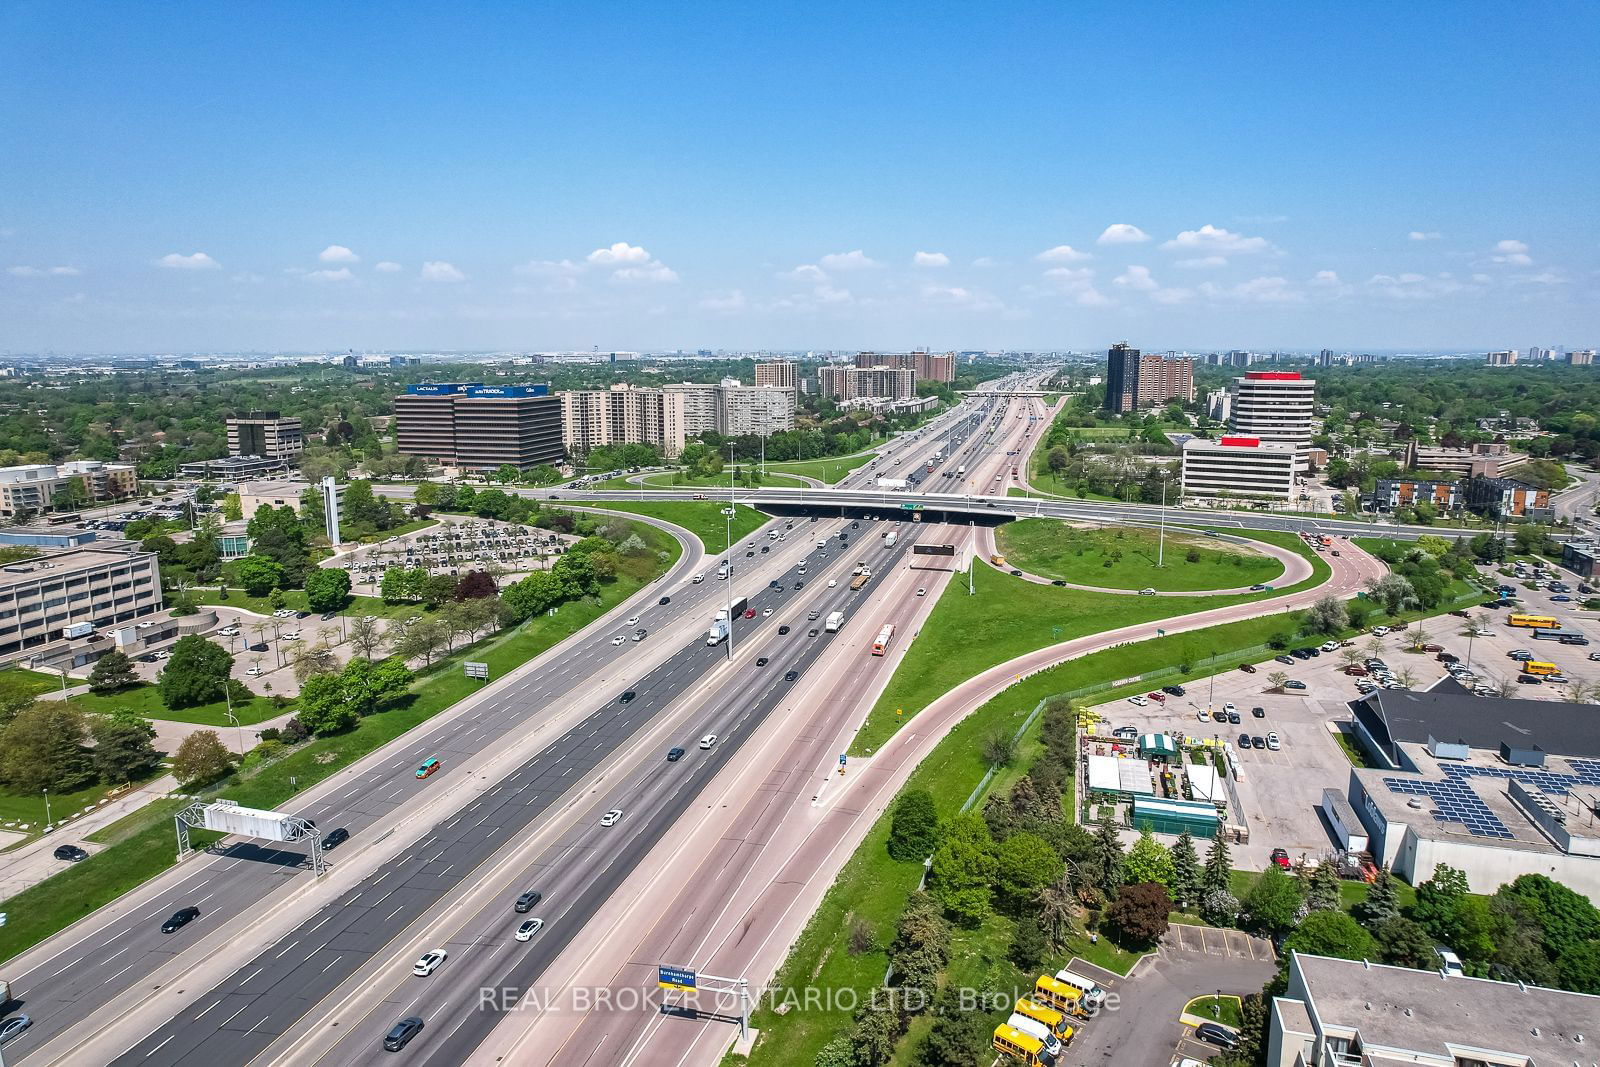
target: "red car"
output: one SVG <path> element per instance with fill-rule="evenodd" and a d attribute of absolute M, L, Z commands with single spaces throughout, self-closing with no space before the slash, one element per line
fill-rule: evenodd
<path fill-rule="evenodd" d="M 1253 664 L 1247 663 L 1241 663 L 1238 669 L 1243 672 L 1252 674 L 1257 672 L 1257 668 Z"/>
<path fill-rule="evenodd" d="M 1271 861 L 1283 869 L 1287 870 L 1290 866 L 1290 858 L 1286 849 L 1282 848 L 1276 848 L 1272 850 L 1270 857 Z"/>
<path fill-rule="evenodd" d="M 1161 692 L 1153 691 L 1147 694 L 1148 698 L 1164 705 L 1167 696 Z"/>
<path fill-rule="evenodd" d="M 742 618 L 748 619 L 752 619 L 755 617 L 755 613 L 753 609 L 747 609 L 744 614 Z"/>

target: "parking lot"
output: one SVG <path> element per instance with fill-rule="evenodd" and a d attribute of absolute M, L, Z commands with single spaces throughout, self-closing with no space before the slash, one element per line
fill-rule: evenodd
<path fill-rule="evenodd" d="M 424 568 L 432 575 L 458 575 L 474 570 L 489 570 L 510 581 L 537 570 L 546 569 L 578 538 L 554 531 L 491 520 L 447 518 L 426 529 L 388 538 L 341 555 L 327 563 L 347 569 L 351 575 L 353 592 L 363 595 L 378 595 L 384 573 L 388 568 Z"/>

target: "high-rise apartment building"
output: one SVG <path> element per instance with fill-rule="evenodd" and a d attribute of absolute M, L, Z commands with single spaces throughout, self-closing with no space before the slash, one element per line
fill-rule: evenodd
<path fill-rule="evenodd" d="M 907 368 L 834 366 L 820 368 L 818 372 L 819 392 L 838 400 L 851 400 L 861 398 L 909 399 L 915 396 L 915 371 Z"/>
<path fill-rule="evenodd" d="M 1490 351 L 1486 357 L 1486 366 L 1508 366 L 1515 365 L 1518 361 L 1518 350 L 1512 349 L 1501 351 Z"/>
<path fill-rule="evenodd" d="M 294 417 L 282 417 L 277 411 L 256 411 L 225 419 L 229 452 L 232 456 L 252 456 L 289 461 L 295 461 L 304 450 L 301 419 Z"/>
<path fill-rule="evenodd" d="M 585 454 L 597 447 L 626 443 L 640 443 L 660 447 L 668 458 L 676 457 L 691 438 L 709 430 L 731 436 L 766 435 L 794 428 L 796 392 L 791 388 L 745 385 L 732 378 L 716 384 L 678 383 L 656 389 L 617 385 L 605 390 L 578 390 L 561 393 L 563 436 L 569 454 Z"/>
<path fill-rule="evenodd" d="M 607 389 L 562 391 L 563 441 L 570 455 L 584 455 L 596 448 L 629 443 L 660 445 L 664 442 L 663 395 L 662 390 L 639 388 L 626 384 L 616 384 Z"/>
<path fill-rule="evenodd" d="M 410 386 L 394 400 L 396 433 L 399 451 L 463 470 L 491 470 L 508 464 L 522 469 L 559 462 L 562 457 L 562 403 L 545 385 L 488 386 L 478 383 L 432 383 Z"/>
<path fill-rule="evenodd" d="M 792 390 L 797 388 L 796 373 L 796 364 L 789 360 L 775 360 L 773 361 L 758 361 L 755 365 L 755 386 L 760 387 L 767 386 Z"/>
<path fill-rule="evenodd" d="M 1146 355 L 1122 342 L 1109 349 L 1107 356 L 1106 394 L 1104 404 L 1106 410 L 1120 413 L 1159 406 L 1175 399 L 1189 404 L 1194 400 L 1193 372 L 1194 360 L 1187 358 L 1170 358 L 1157 355 Z"/>
<path fill-rule="evenodd" d="M 917 378 L 947 383 L 953 382 L 955 375 L 955 353 L 933 354 L 923 350 L 905 353 L 859 352 L 855 358 L 855 366 L 862 369 L 881 368 L 912 370 Z"/>
<path fill-rule="evenodd" d="M 1314 416 L 1315 380 L 1303 378 L 1298 372 L 1253 371 L 1235 379 L 1230 387 L 1231 397 L 1230 428 L 1235 435 L 1257 438 L 1264 442 L 1288 445 L 1295 450 L 1297 471 L 1303 471 L 1308 467 Z"/>
<path fill-rule="evenodd" d="M 1584 366 L 1593 365 L 1595 358 L 1595 349 L 1589 349 L 1587 350 L 1572 350 L 1567 353 L 1567 362 L 1571 365 L 1580 365 Z"/>

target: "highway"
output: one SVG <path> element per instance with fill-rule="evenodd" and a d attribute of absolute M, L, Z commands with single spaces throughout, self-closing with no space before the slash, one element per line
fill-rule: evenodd
<path fill-rule="evenodd" d="M 565 762 L 561 780 L 581 784 L 606 773 L 606 757 L 713 664 L 689 668 L 681 657 L 717 652 L 693 643 L 724 593 L 719 583 L 685 584 L 687 576 L 705 568 L 697 550 L 689 550 L 668 577 L 598 623 L 497 683 L 307 793 L 292 809 L 326 827 L 345 826 L 354 836 L 332 855 L 336 872 L 317 887 L 303 871 L 305 852 L 236 841 L 214 854 L 196 856 L 8 964 L 6 976 L 35 1026 L 6 1049 L 11 1062 L 77 1062 L 84 1047 L 127 1049 L 129 1033 L 146 1034 L 164 1015 L 205 1010 L 192 986 L 196 967 L 214 971 L 224 959 L 281 939 L 297 916 L 340 883 L 342 874 L 401 860 L 405 844 L 426 839 L 440 816 L 462 808 L 540 751 L 546 768 Z M 753 570 L 736 576 L 741 592 L 786 574 L 806 547 L 794 539 L 750 563 Z M 565 796 L 556 781 L 532 776 L 516 788 L 528 819 Z M 218 1008 L 161 1051 L 167 1057 L 208 1040 L 205 1029 L 236 1031 L 237 1022 Z M 420 871 L 436 898 L 469 872 L 443 863 Z M 182 906 L 200 906 L 203 917 L 172 936 L 159 933 L 159 922 Z M 612 634 L 632 630 L 621 621 L 636 614 L 652 636 L 643 642 L 612 646 Z M 629 684 L 641 694 L 626 719 L 610 717 L 606 706 Z M 426 886 L 398 915 L 386 911 L 382 921 L 393 925 L 425 911 L 429 890 Z M 444 769 L 424 782 L 411 773 L 428 756 L 438 756 Z M 258 1020 L 247 1046 L 273 1036 Z M 487 856 L 464 847 L 461 864 Z M 342 968 L 320 960 L 331 983 Z M 496 820 L 510 830 L 515 816 L 502 810 Z M 667 607 L 653 603 L 663 592 L 673 596 Z M 502 788 L 495 807 L 510 804 Z"/>

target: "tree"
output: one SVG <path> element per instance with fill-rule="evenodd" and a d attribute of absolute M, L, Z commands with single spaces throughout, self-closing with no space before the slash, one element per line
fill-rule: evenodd
<path fill-rule="evenodd" d="M 1285 672 L 1280 670 L 1272 672 L 1268 675 L 1268 680 L 1273 691 L 1283 692 L 1285 688 L 1285 684 L 1290 680 L 1290 676 Z"/>
<path fill-rule="evenodd" d="M 989 1049 L 990 1020 L 981 1012 L 961 1004 L 960 997 L 954 990 L 945 989 L 935 1001 L 932 1027 L 915 1054 L 918 1067 L 982 1067 L 990 1062 L 992 1055 Z"/>
<path fill-rule="evenodd" d="M 1408 607 L 1415 606 L 1417 600 L 1412 583 L 1405 577 L 1392 572 L 1375 579 L 1368 579 L 1367 586 L 1369 598 L 1378 604 L 1391 616 Z"/>
<path fill-rule="evenodd" d="M 967 813 L 955 817 L 947 828 L 942 842 L 934 854 L 927 881 L 929 890 L 955 921 L 964 926 L 977 926 L 988 913 L 997 863 L 988 827 L 979 816 Z"/>
<path fill-rule="evenodd" d="M 387 641 L 378 619 L 372 616 L 357 616 L 349 620 L 347 632 L 348 639 L 358 654 L 370 661 Z"/>
<path fill-rule="evenodd" d="M 1397 916 L 1377 925 L 1373 932 L 1385 962 L 1395 965 L 1425 970 L 1433 968 L 1437 962 L 1433 940 L 1421 925 L 1408 918 Z"/>
<path fill-rule="evenodd" d="M 1009 958 L 1021 970 L 1025 972 L 1034 971 L 1046 956 L 1049 946 L 1040 923 L 1034 915 L 1027 915 L 1018 923 L 1008 953 Z"/>
<path fill-rule="evenodd" d="M 108 693 L 134 684 L 138 681 L 132 659 L 119 650 L 112 649 L 96 660 L 88 679 L 89 686 L 95 693 Z"/>
<path fill-rule="evenodd" d="M 287 595 L 282 587 L 272 589 L 268 595 L 268 607 L 275 612 L 282 610 L 287 606 Z"/>
<path fill-rule="evenodd" d="M 1415 900 L 1411 910 L 1413 918 L 1423 926 L 1434 939 L 1448 944 L 1455 944 L 1457 932 L 1455 925 L 1457 904 L 1468 895 L 1468 882 L 1463 871 L 1444 864 L 1438 864 L 1431 877 L 1416 887 Z"/>
<path fill-rule="evenodd" d="M 285 579 L 284 569 L 278 562 L 263 555 L 250 555 L 236 561 L 233 566 L 235 577 L 247 595 L 254 597 L 265 596 L 282 585 Z"/>
<path fill-rule="evenodd" d="M 1072 931 L 1076 904 L 1070 871 L 1054 884 L 1046 887 L 1040 892 L 1037 918 L 1051 948 L 1058 950 L 1064 946 Z"/>
<path fill-rule="evenodd" d="M 218 780 L 232 768 L 232 757 L 214 730 L 199 730 L 189 735 L 180 745 L 173 758 L 171 769 L 178 782 L 187 787 L 206 785 Z"/>
<path fill-rule="evenodd" d="M 422 583 L 420 597 L 425 607 L 433 609 L 454 598 L 456 579 L 447 574 L 427 576 Z"/>
<path fill-rule="evenodd" d="M 949 925 L 941 915 L 938 902 L 926 892 L 918 891 L 911 894 L 896 926 L 896 935 L 888 950 L 889 963 L 901 988 L 921 990 L 930 1003 L 940 975 L 948 961 L 950 934 Z"/>
<path fill-rule="evenodd" d="M 1139 838 L 1129 851 L 1124 867 L 1124 879 L 1130 883 L 1153 882 L 1170 888 L 1174 879 L 1174 862 L 1167 849 L 1154 839 L 1150 830 L 1147 826 L 1142 830 Z"/>
<path fill-rule="evenodd" d="M 1379 868 L 1376 879 L 1370 884 L 1365 900 L 1353 909 L 1357 919 L 1370 930 L 1399 915 L 1398 890 L 1388 868 L 1386 864 Z"/>
<path fill-rule="evenodd" d="M 304 586 L 310 611 L 321 613 L 333 612 L 343 607 L 347 601 L 351 587 L 349 571 L 341 568 L 318 567 L 306 575 Z"/>
<path fill-rule="evenodd" d="M 402 659 L 392 658 L 376 663 L 366 660 L 356 659 L 347 664 L 339 676 L 344 700 L 356 715 L 364 717 L 401 698 L 408 692 L 413 676 Z"/>
<path fill-rule="evenodd" d="M 1100 873 L 1099 889 L 1109 898 L 1124 881 L 1124 856 L 1118 829 L 1108 808 L 1098 823 L 1094 834 L 1095 844 L 1093 856 Z"/>
<path fill-rule="evenodd" d="M 86 721 L 82 714 L 63 701 L 36 701 L 20 709 L 0 736 L 0 777 L 17 793 L 36 796 L 46 789 L 58 793 L 71 792 L 93 784 L 95 776 L 91 754 L 84 746 L 87 739 Z"/>
<path fill-rule="evenodd" d="M 137 716 L 97 716 L 91 728 L 96 742 L 93 754 L 93 764 L 102 783 L 130 783 L 154 772 L 160 766 L 161 754 L 151 745 L 156 733 L 148 722 Z"/>
<path fill-rule="evenodd" d="M 1342 906 L 1340 891 L 1340 877 L 1336 866 L 1331 860 L 1324 860 L 1314 868 L 1310 878 L 1306 898 L 1307 908 L 1311 911 L 1323 911 L 1340 910 Z"/>
<path fill-rule="evenodd" d="M 938 817 L 932 794 L 923 788 L 903 791 L 894 804 L 887 847 L 889 855 L 896 860 L 920 862 L 932 853 L 938 842 Z"/>
<path fill-rule="evenodd" d="M 1552 957 L 1558 957 L 1583 942 L 1600 938 L 1600 912 L 1585 898 L 1561 883 L 1539 874 L 1524 874 L 1497 890 L 1496 897 L 1508 897 L 1522 904 L 1542 932 L 1545 946 Z"/>
<path fill-rule="evenodd" d="M 1282 934 L 1293 928 L 1299 916 L 1303 901 L 1298 882 L 1275 864 L 1270 864 L 1258 877 L 1244 902 L 1253 922 L 1263 929 L 1274 934 Z"/>
<path fill-rule="evenodd" d="M 1043 837 L 1023 830 L 1008 837 L 1000 846 L 997 856 L 997 882 L 1002 896 L 1013 909 L 1019 909 L 1034 898 L 1041 889 L 1059 879 L 1063 872 L 1064 864 Z"/>
<path fill-rule="evenodd" d="M 338 675 L 318 674 L 307 678 L 300 692 L 298 718 L 316 735 L 326 735 L 341 732 L 354 726 L 360 717 L 346 699 L 343 683 Z"/>
<path fill-rule="evenodd" d="M 171 655 L 157 681 L 158 691 L 166 708 L 179 710 L 203 705 L 224 699 L 226 686 L 234 662 L 227 651 L 197 634 L 190 634 L 179 639 L 173 647 Z"/>
<path fill-rule="evenodd" d="M 1341 651 L 1340 656 L 1346 669 L 1353 667 L 1362 663 L 1364 659 L 1362 652 L 1354 648 L 1346 648 Z"/>
<path fill-rule="evenodd" d="M 453 595 L 457 601 L 493 597 L 497 591 L 495 579 L 485 570 L 472 570 L 463 575 L 457 583 Z"/>
<path fill-rule="evenodd" d="M 1172 874 L 1169 887 L 1179 910 L 1187 910 L 1195 906 L 1201 893 L 1201 874 L 1193 837 L 1189 830 L 1185 829 L 1170 851 Z"/>
<path fill-rule="evenodd" d="M 904 1029 L 904 1022 L 892 989 L 880 988 L 874 990 L 857 1013 L 852 1039 L 858 1067 L 880 1067 L 888 1062 Z"/>
<path fill-rule="evenodd" d="M 324 645 L 312 645 L 304 641 L 296 644 L 290 658 L 296 680 L 304 684 L 312 675 L 333 673 L 338 667 L 337 660 L 331 649 Z"/>
<path fill-rule="evenodd" d="M 1600 996 L 1600 941 L 1591 941 L 1575 945 L 1562 952 L 1556 962 L 1558 978 L 1561 988 L 1575 992 Z"/>
<path fill-rule="evenodd" d="M 1288 959 L 1291 951 L 1353 960 L 1370 959 L 1377 957 L 1377 946 L 1372 936 L 1348 915 L 1342 912 L 1319 911 L 1309 914 L 1286 938 L 1281 951 L 1281 959 Z"/>
<path fill-rule="evenodd" d="M 449 644 L 450 636 L 448 629 L 436 620 L 425 619 L 405 628 L 399 639 L 395 643 L 395 652 L 404 659 L 423 658 L 426 664 L 431 664 L 431 659 Z"/>
<path fill-rule="evenodd" d="M 1159 940 L 1168 931 L 1168 916 L 1172 910 L 1172 902 L 1165 887 L 1155 883 L 1136 883 L 1122 887 L 1106 910 L 1105 918 L 1121 935 L 1121 941 L 1129 947 L 1149 946 Z"/>
<path fill-rule="evenodd" d="M 1313 632 L 1325 634 L 1335 634 L 1345 629 L 1348 624 L 1348 616 L 1343 602 L 1332 595 L 1319 598 L 1305 613 L 1304 622 Z"/>
<path fill-rule="evenodd" d="M 1219 832 L 1213 838 L 1207 854 L 1205 866 L 1202 877 L 1202 887 L 1207 892 L 1228 891 L 1230 887 L 1231 859 L 1229 848 L 1224 836 Z"/>

